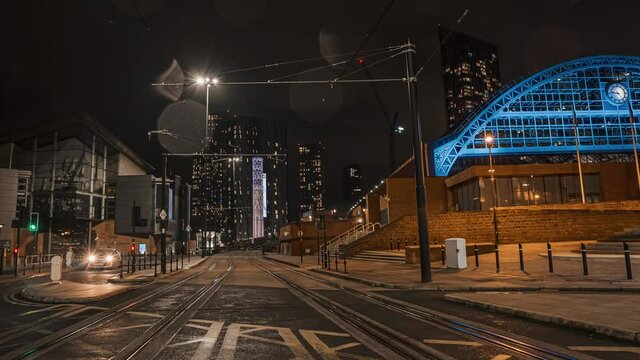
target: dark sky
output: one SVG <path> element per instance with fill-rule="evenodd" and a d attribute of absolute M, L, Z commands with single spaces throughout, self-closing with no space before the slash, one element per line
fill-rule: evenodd
<path fill-rule="evenodd" d="M 160 114 L 172 101 L 158 94 L 150 85 L 176 60 L 186 74 L 212 73 L 281 61 L 310 58 L 355 50 L 387 4 L 387 0 L 312 1 L 256 0 L 171 0 L 55 1 L 7 0 L 0 3 L 2 39 L 2 86 L 0 115 L 5 128 L 26 123 L 25 118 L 51 118 L 84 110 L 94 115 L 134 150 L 154 164 L 158 164 L 159 145 L 147 139 L 147 131 L 155 128 Z M 593 54 L 639 55 L 637 18 L 640 8 L 639 1 L 562 0 L 526 1 L 396 0 L 377 30 L 366 44 L 366 49 L 401 44 L 409 38 L 417 44 L 417 62 L 420 66 L 437 47 L 437 23 L 452 27 L 465 8 L 470 11 L 458 30 L 495 43 L 498 48 L 503 83 L 560 61 Z M 278 86 L 217 88 L 212 95 L 212 112 L 229 109 L 235 113 L 273 117 L 288 124 L 290 150 L 299 142 L 323 141 L 327 144 L 328 176 L 328 204 L 337 205 L 341 197 L 341 170 L 346 164 L 361 164 L 367 188 L 385 176 L 388 169 L 385 121 L 370 84 L 342 85 L 331 93 L 327 105 L 320 102 L 327 86 L 303 87 Z M 419 106 L 426 140 L 436 139 L 444 130 L 444 109 L 439 58 L 438 54 L 425 68 L 419 83 Z M 408 128 L 406 93 L 402 84 L 376 85 L 385 108 L 391 113 L 399 113 L 400 123 Z M 223 80 L 264 80 L 325 64 L 321 61 L 226 75 Z M 370 69 L 374 77 L 401 77 L 405 67 L 399 58 Z M 410 132 L 405 132 L 397 142 L 397 157 L 399 161 L 410 156 Z M 183 96 L 203 103 L 204 92 L 189 90 Z"/>

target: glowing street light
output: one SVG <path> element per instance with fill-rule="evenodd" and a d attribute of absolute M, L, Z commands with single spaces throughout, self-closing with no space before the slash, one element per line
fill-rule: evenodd
<path fill-rule="evenodd" d="M 491 133 L 487 133 L 485 137 L 485 142 L 487 146 L 489 157 L 489 169 L 490 177 L 492 185 L 493 213 L 494 240 L 495 253 L 496 259 L 496 271 L 500 273 L 499 256 L 498 248 L 499 244 L 499 236 L 497 218 L 497 211 L 496 209 L 498 205 L 497 196 L 497 190 L 495 178 L 494 174 L 496 170 L 493 168 L 492 147 L 494 139 Z"/>

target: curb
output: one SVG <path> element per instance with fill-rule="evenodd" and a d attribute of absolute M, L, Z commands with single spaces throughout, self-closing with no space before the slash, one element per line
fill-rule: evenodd
<path fill-rule="evenodd" d="M 263 255 L 264 258 L 270 260 L 287 265 L 299 268 L 303 268 L 298 264 L 292 263 L 282 260 L 265 255 Z"/>
<path fill-rule="evenodd" d="M 382 282 L 378 282 L 370 280 L 365 279 L 358 277 L 336 272 L 332 272 L 328 270 L 317 268 L 313 268 L 309 270 L 311 271 L 342 279 L 347 280 L 358 282 L 367 285 L 374 287 L 378 287 L 392 289 L 396 289 L 411 290 L 416 288 L 412 286 L 407 286 L 390 284 Z M 436 289 L 429 289 L 432 290 L 438 290 Z"/>
<path fill-rule="evenodd" d="M 107 279 L 107 283 L 120 284 L 136 284 L 143 283 L 152 282 L 157 279 L 163 279 L 173 275 L 179 273 L 183 270 L 187 270 L 197 266 L 206 260 L 206 258 L 202 258 L 193 262 L 193 264 L 188 264 L 185 268 L 181 268 L 172 272 L 167 273 L 164 275 L 159 274 L 156 276 L 151 275 L 147 276 L 140 276 L 132 278 L 127 278 L 126 276 L 121 279 L 119 278 L 119 274 L 111 278 Z"/>
<path fill-rule="evenodd" d="M 66 303 L 81 303 L 81 304 L 93 302 L 101 300 L 124 292 L 130 290 L 130 287 L 123 287 L 107 294 L 102 295 L 98 296 L 77 298 L 67 298 L 44 296 L 37 295 L 32 293 L 32 288 L 25 288 L 20 291 L 20 296 L 32 301 L 42 303 L 51 303 L 55 304 Z M 50 285 L 53 283 L 62 283 L 60 282 L 50 282 L 45 285 Z"/>
<path fill-rule="evenodd" d="M 583 321 L 571 319 L 519 308 L 516 308 L 504 305 L 500 305 L 474 300 L 468 299 L 451 294 L 446 294 L 445 299 L 452 302 L 461 303 L 465 305 L 478 307 L 507 314 L 531 319 L 563 326 L 585 330 L 627 341 L 633 341 L 640 344 L 640 332 L 636 332 L 629 330 Z"/>

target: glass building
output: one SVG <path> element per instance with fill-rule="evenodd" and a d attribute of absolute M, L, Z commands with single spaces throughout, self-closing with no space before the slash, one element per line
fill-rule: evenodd
<path fill-rule="evenodd" d="M 460 125 L 429 146 L 432 171 L 436 176 L 451 176 L 473 165 L 487 164 L 489 150 L 484 138 L 490 133 L 495 139 L 491 147 L 496 164 L 552 164 L 576 162 L 576 147 L 580 148 L 582 163 L 620 162 L 633 162 L 633 157 L 631 112 L 640 110 L 640 57 L 604 55 L 581 58 L 556 65 L 504 87 L 480 107 L 476 108 Z M 640 141 L 636 119 L 635 126 L 636 142 Z M 514 189 L 523 188 L 516 181 Z M 560 184 L 573 181 L 560 179 Z"/>
<path fill-rule="evenodd" d="M 324 159 L 325 147 L 323 143 L 314 143 L 312 144 L 298 144 L 298 178 L 299 200 L 299 217 L 301 217 L 307 212 L 313 210 L 319 211 L 325 209 L 324 199 L 325 195 L 324 177 L 325 169 Z"/>

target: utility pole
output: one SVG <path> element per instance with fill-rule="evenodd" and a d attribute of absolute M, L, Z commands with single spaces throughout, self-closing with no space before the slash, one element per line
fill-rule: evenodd
<path fill-rule="evenodd" d="M 168 215 L 166 212 L 166 194 L 167 162 L 167 156 L 165 153 L 163 156 L 163 171 L 161 197 L 161 205 L 162 209 L 161 212 L 161 273 L 166 275 L 166 248 L 167 244 L 166 240 L 167 224 L 166 220 L 167 220 Z M 162 216 L 162 212 L 165 212 L 165 216 Z"/>
<path fill-rule="evenodd" d="M 413 127 L 413 145 L 415 170 L 418 228 L 421 280 L 424 283 L 432 282 L 428 232 L 426 197 L 423 152 L 422 131 L 417 106 L 417 79 L 414 72 L 414 66 L 415 46 L 408 41 L 405 47 L 406 73 L 407 90 L 409 102 L 409 111 Z"/>

